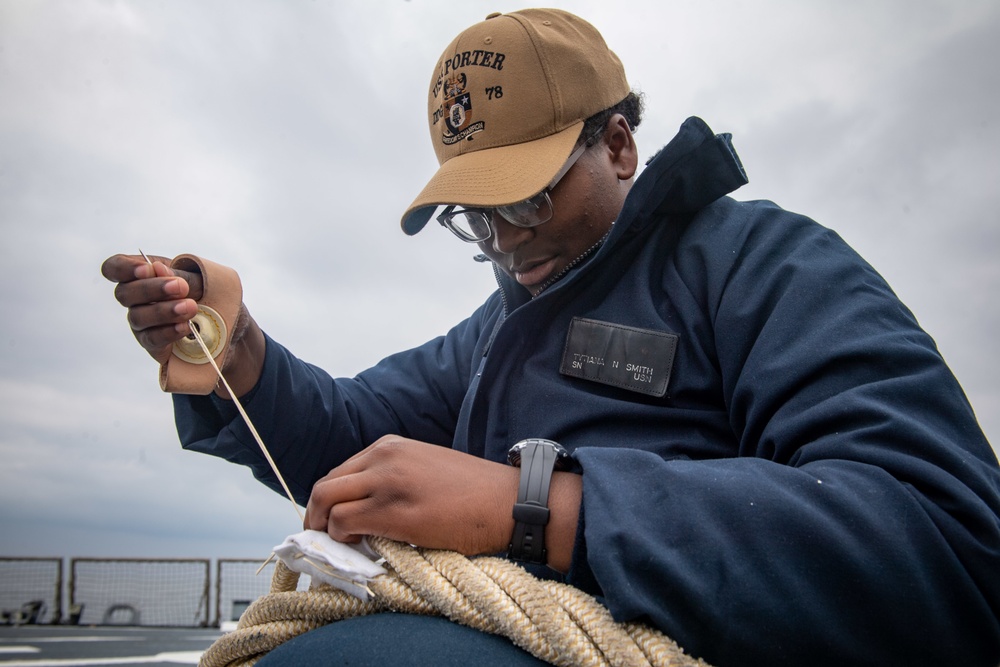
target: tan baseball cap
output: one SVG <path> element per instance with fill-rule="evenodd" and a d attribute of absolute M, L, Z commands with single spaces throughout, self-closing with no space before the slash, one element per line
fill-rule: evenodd
<path fill-rule="evenodd" d="M 428 112 L 431 137 L 440 167 L 403 215 L 401 228 L 411 236 L 421 230 L 439 205 L 494 207 L 520 202 L 544 190 L 569 157 L 587 118 L 622 101 L 630 91 L 622 64 L 593 26 L 573 14 L 553 9 L 528 9 L 507 14 L 495 13 L 461 33 L 441 55 L 430 81 Z"/>

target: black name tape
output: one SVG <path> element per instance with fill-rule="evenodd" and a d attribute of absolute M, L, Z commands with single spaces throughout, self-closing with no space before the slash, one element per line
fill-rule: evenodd
<path fill-rule="evenodd" d="M 570 324 L 560 368 L 561 374 L 615 386 L 657 397 L 665 396 L 668 385 L 679 337 L 672 333 L 631 327 L 612 323 L 576 317 Z"/>

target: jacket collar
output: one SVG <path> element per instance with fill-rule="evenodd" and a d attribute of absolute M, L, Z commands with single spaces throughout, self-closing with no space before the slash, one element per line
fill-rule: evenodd
<path fill-rule="evenodd" d="M 682 124 L 677 135 L 647 161 L 645 168 L 629 191 L 618 218 L 600 250 L 578 266 L 587 265 L 611 250 L 619 237 L 637 234 L 650 225 L 669 218 L 688 217 L 725 195 L 729 194 L 748 182 L 743 166 L 731 142 L 731 134 L 715 134 L 701 118 L 691 116 Z M 496 270 L 507 313 L 531 298 L 526 289 L 500 271 Z M 544 293 L 559 288 L 573 276 L 567 276 Z"/>
<path fill-rule="evenodd" d="M 677 135 L 647 161 L 645 169 L 630 190 L 616 224 L 613 237 L 628 231 L 635 232 L 667 217 L 690 216 L 721 197 L 734 191 L 748 182 L 744 168 L 731 142 L 731 134 L 715 134 L 703 120 L 697 117 L 690 117 L 681 126 Z"/>

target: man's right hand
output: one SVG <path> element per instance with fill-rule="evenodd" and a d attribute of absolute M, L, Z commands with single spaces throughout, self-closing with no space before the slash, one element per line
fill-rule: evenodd
<path fill-rule="evenodd" d="M 190 333 L 189 321 L 196 315 L 203 288 L 202 277 L 199 273 L 170 268 L 168 258 L 150 255 L 151 265 L 141 256 L 119 254 L 108 258 L 102 265 L 101 272 L 108 280 L 117 283 L 114 291 L 117 301 L 128 309 L 127 320 L 139 344 L 161 365 L 170 359 L 173 344 Z M 230 335 L 232 348 L 227 355 L 222 371 L 237 397 L 241 396 L 254 387 L 261 375 L 266 349 L 264 334 L 248 312 L 245 306 L 241 305 L 240 313 Z M 215 391 L 220 397 L 230 398 L 222 384 Z"/>
<path fill-rule="evenodd" d="M 197 312 L 197 299 L 201 298 L 202 282 L 200 274 L 171 269 L 168 258 L 150 255 L 153 265 L 148 264 L 142 256 L 118 254 L 107 259 L 102 265 L 101 270 L 104 277 L 117 284 L 114 291 L 115 297 L 119 303 L 128 309 L 127 320 L 139 344 L 160 364 L 166 363 L 170 356 L 173 343 L 191 333 L 188 323 Z"/>

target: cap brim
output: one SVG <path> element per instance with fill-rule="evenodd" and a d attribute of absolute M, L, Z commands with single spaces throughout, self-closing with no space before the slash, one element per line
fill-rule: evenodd
<path fill-rule="evenodd" d="M 403 215 L 401 225 L 404 232 L 409 235 L 415 234 L 423 228 L 439 205 L 456 205 L 474 207 L 496 207 L 520 202 L 542 191 L 565 163 L 577 141 L 584 123 L 580 121 L 563 130 L 533 141 L 473 151 L 453 157 L 442 165 Z"/>

